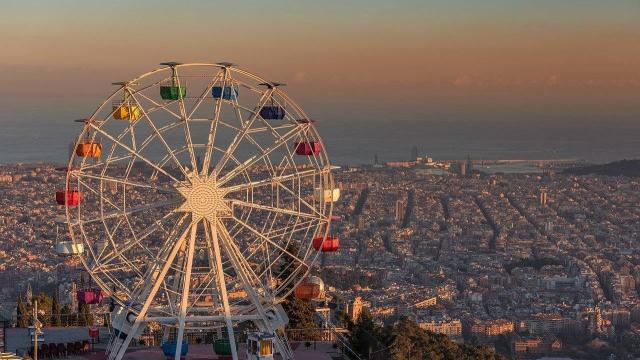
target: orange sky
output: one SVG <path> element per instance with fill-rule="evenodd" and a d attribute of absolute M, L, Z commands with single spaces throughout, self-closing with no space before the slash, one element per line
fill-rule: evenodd
<path fill-rule="evenodd" d="M 56 5 L 46 1 L 29 2 L 9 1 L 0 17 L 0 30 L 3 48 L 0 71 L 3 81 L 2 94 L 49 95 L 64 98 L 81 94 L 102 95 L 109 91 L 111 82 L 125 79 L 155 67 L 162 61 L 232 61 L 267 78 L 287 82 L 294 97 L 315 104 L 323 100 L 332 106 L 382 105 L 460 107 L 474 111 L 499 107 L 531 110 L 543 106 L 560 111 L 580 109 L 603 112 L 638 113 L 640 83 L 640 2 L 621 0 L 604 3 L 590 0 L 540 1 L 487 0 L 481 5 L 468 5 L 465 1 L 406 0 L 391 4 L 380 1 L 356 1 L 347 5 L 332 1 L 323 5 L 301 2 L 273 2 L 243 1 L 221 7 L 205 1 L 190 1 L 178 6 L 169 2 L 127 1 L 103 2 L 63 1 Z"/>

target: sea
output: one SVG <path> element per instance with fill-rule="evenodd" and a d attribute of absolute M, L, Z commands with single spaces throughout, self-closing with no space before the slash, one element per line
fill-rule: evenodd
<path fill-rule="evenodd" d="M 436 160 L 470 159 L 477 160 L 514 159 L 577 159 L 595 163 L 602 163 L 623 159 L 640 158 L 640 119 L 630 116 L 609 117 L 602 115 L 596 117 L 534 118 L 527 116 L 493 119 L 482 116 L 448 114 L 442 115 L 429 114 L 405 116 L 391 116 L 393 112 L 378 112 L 342 111 L 339 107 L 324 111 L 320 105 L 312 109 L 322 119 L 316 124 L 332 162 L 338 165 L 372 164 L 376 155 L 379 162 L 411 159 L 412 148 L 417 147 L 420 156 L 429 156 Z M 99 101 L 99 96 L 92 95 L 71 100 L 42 96 L 33 101 L 0 99 L 0 163 L 31 163 L 42 162 L 65 163 L 68 152 L 68 144 L 80 132 L 80 125 L 72 120 L 88 116 Z"/>

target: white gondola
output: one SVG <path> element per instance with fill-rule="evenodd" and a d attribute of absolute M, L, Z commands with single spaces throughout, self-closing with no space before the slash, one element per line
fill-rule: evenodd
<path fill-rule="evenodd" d="M 270 360 L 274 359 L 273 352 L 273 344 L 275 337 L 271 334 L 259 332 L 252 332 L 247 334 L 247 360 Z"/>
<path fill-rule="evenodd" d="M 315 188 L 315 196 L 318 201 L 323 202 L 335 202 L 339 200 L 340 196 L 340 190 L 339 188 L 329 189 Z"/>
<path fill-rule="evenodd" d="M 60 255 L 78 255 L 84 253 L 84 244 L 80 243 L 74 243 L 71 241 L 61 241 L 56 244 L 56 252 Z"/>
<path fill-rule="evenodd" d="M 70 256 L 82 254 L 84 251 L 84 243 L 75 243 L 69 240 L 60 240 L 60 235 L 57 226 L 56 228 L 56 237 L 55 250 L 57 254 L 65 256 Z"/>

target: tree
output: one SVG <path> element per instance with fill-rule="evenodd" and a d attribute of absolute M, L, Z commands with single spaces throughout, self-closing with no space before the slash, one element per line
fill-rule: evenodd
<path fill-rule="evenodd" d="M 19 298 L 17 305 L 17 310 L 16 308 L 17 316 L 17 327 L 24 328 L 28 327 L 29 325 L 29 315 L 30 317 L 29 311 L 25 303 L 20 299 Z"/>
<path fill-rule="evenodd" d="M 289 318 L 288 328 L 299 329 L 307 329 L 307 330 L 316 328 L 314 320 L 315 311 L 313 306 L 310 302 L 298 298 L 291 294 L 284 301 L 282 305 Z M 283 253 L 278 277 L 284 282 L 293 272 L 298 261 L 291 255 L 297 255 L 299 252 L 299 247 L 295 242 L 291 241 L 286 247 L 287 253 Z M 309 338 L 312 336 L 312 332 L 306 332 L 305 337 Z"/>
<path fill-rule="evenodd" d="M 433 333 L 420 328 L 415 322 L 408 318 L 403 318 L 394 324 L 390 332 L 390 338 L 388 342 L 389 359 L 397 360 L 422 359 L 447 360 L 451 359 L 470 360 L 502 360 L 507 358 L 501 355 L 497 355 L 487 347 L 479 347 L 467 345 L 459 345 L 452 341 L 445 335 Z"/>
<path fill-rule="evenodd" d="M 357 352 L 363 356 L 368 357 L 370 353 L 374 351 L 380 347 L 382 336 L 382 327 L 376 323 L 367 308 L 364 308 L 357 320 L 354 324 L 350 334 L 350 340 L 353 350 Z"/>
<path fill-rule="evenodd" d="M 72 323 L 72 313 L 70 305 L 67 304 L 62 307 L 60 312 L 61 314 L 61 320 L 62 320 L 61 324 L 64 326 L 70 326 Z"/>
<path fill-rule="evenodd" d="M 45 293 L 41 292 L 35 299 L 38 303 L 38 318 L 43 324 L 47 325 L 51 325 L 51 319 L 53 300 L 50 296 Z"/>
<path fill-rule="evenodd" d="M 297 298 L 294 296 L 289 296 L 282 304 L 289 318 L 289 327 L 296 329 L 311 329 L 316 327 L 314 320 L 315 311 L 310 302 Z"/>
<path fill-rule="evenodd" d="M 51 322 L 53 326 L 57 327 L 62 326 L 61 312 L 61 308 L 57 298 L 57 294 L 53 297 L 52 304 L 52 318 Z"/>
<path fill-rule="evenodd" d="M 84 326 L 92 326 L 93 324 L 93 316 L 91 312 L 90 305 L 86 304 L 82 304 L 81 306 L 80 304 L 80 312 L 79 310 L 80 319 Z"/>

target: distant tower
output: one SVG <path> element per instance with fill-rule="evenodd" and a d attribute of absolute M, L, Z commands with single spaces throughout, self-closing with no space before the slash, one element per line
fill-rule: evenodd
<path fill-rule="evenodd" d="M 395 214 L 395 218 L 396 222 L 401 222 L 403 218 L 404 214 L 405 202 L 402 200 L 397 200 L 396 203 Z"/>
<path fill-rule="evenodd" d="M 27 304 L 31 305 L 31 304 L 33 297 L 33 293 L 31 285 L 31 283 L 28 283 L 26 293 L 25 292 L 26 302 Z"/>
<path fill-rule="evenodd" d="M 464 177 L 465 175 L 466 177 L 467 173 L 466 163 L 461 161 L 458 165 L 459 165 L 459 175 Z"/>
<path fill-rule="evenodd" d="M 362 297 L 358 296 L 356 296 L 353 301 L 352 305 L 350 309 L 349 314 L 352 320 L 352 321 L 356 321 L 359 318 L 363 308 L 363 302 Z"/>
<path fill-rule="evenodd" d="M 76 311 L 77 309 L 77 300 L 76 296 L 77 292 L 77 285 L 75 281 L 71 283 L 71 291 L 69 295 L 70 296 L 69 301 L 72 311 Z"/>
<path fill-rule="evenodd" d="M 377 152 L 375 155 L 374 153 L 374 165 L 378 165 L 379 163 L 378 156 Z"/>
<path fill-rule="evenodd" d="M 359 214 L 356 218 L 356 226 L 357 230 L 364 230 L 364 224 L 365 226 L 364 219 L 361 215 L 360 216 Z"/>
<path fill-rule="evenodd" d="M 473 173 L 473 163 L 469 153 L 467 158 L 466 165 L 466 170 L 467 174 L 472 175 Z"/>
<path fill-rule="evenodd" d="M 411 150 L 411 156 L 410 161 L 416 161 L 419 155 L 418 152 L 418 148 L 417 146 L 413 146 Z"/>
<path fill-rule="evenodd" d="M 542 206 L 546 206 L 547 202 L 547 188 L 542 188 L 541 187 L 539 197 L 541 207 Z"/>

